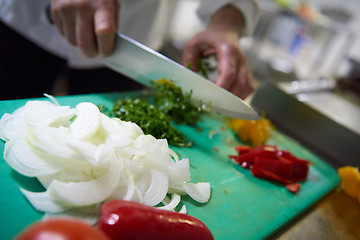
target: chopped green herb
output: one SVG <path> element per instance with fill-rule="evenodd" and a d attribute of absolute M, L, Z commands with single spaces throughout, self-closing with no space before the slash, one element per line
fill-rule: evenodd
<path fill-rule="evenodd" d="M 164 79 L 160 79 L 153 82 L 152 81 L 154 106 L 145 99 L 136 98 L 134 99 L 128 98 L 124 99 L 120 99 L 114 103 L 112 110 L 105 113 L 107 114 L 119 118 L 124 121 L 130 121 L 138 124 L 145 134 L 150 134 L 159 139 L 166 138 L 171 145 L 186 147 L 190 147 L 193 142 L 186 140 L 184 135 L 174 127 L 171 123 L 173 121 L 178 124 L 182 124 L 193 125 L 199 120 L 202 110 L 194 105 L 190 100 L 191 92 L 183 94 L 181 88 L 177 86 L 171 81 Z"/>
<path fill-rule="evenodd" d="M 216 72 L 216 67 L 211 64 L 209 59 L 213 56 L 208 56 L 210 57 L 206 57 L 198 58 L 196 61 L 197 72 L 200 76 L 201 74 L 204 78 L 209 79 L 209 74 L 214 72 L 215 70 Z M 192 70 L 192 65 L 190 62 L 187 66 L 188 69 Z"/>
<path fill-rule="evenodd" d="M 192 125 L 196 123 L 200 117 L 201 109 L 193 104 L 190 99 L 191 97 L 191 92 L 187 93 L 183 93 L 181 88 L 177 86 L 172 82 L 165 79 L 159 79 L 151 84 L 152 88 L 155 90 L 154 94 L 154 98 L 155 106 L 161 111 L 170 116 L 175 123 L 180 124 L 185 124 Z"/>
<path fill-rule="evenodd" d="M 208 58 L 199 58 L 201 59 L 197 59 L 197 63 L 198 73 L 204 77 L 204 78 L 209 79 L 209 73 L 211 73 L 215 71 L 216 69 L 209 63 Z"/>
<path fill-rule="evenodd" d="M 124 121 L 130 121 L 136 123 L 143 130 L 145 134 L 151 134 L 156 138 L 161 139 L 166 138 L 170 144 L 178 146 L 183 146 L 187 147 L 191 146 L 191 142 L 186 142 L 184 135 L 175 128 L 171 123 L 171 118 L 161 111 L 154 106 L 148 103 L 146 99 L 133 99 L 127 98 L 116 101 L 112 110 L 112 114 L 117 117 Z"/>

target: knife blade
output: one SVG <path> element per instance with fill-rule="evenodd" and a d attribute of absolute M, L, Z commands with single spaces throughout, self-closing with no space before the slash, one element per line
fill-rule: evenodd
<path fill-rule="evenodd" d="M 150 87 L 150 82 L 158 79 L 163 78 L 173 81 L 177 86 L 181 87 L 183 91 L 188 92 L 192 91 L 191 100 L 196 103 L 200 103 L 204 104 L 209 108 L 211 112 L 215 112 L 227 117 L 254 120 L 259 119 L 259 114 L 248 104 L 238 97 L 208 80 L 202 77 L 198 74 L 188 69 L 176 62 L 132 39 L 122 34 L 118 34 L 116 38 L 116 42 L 113 54 L 103 59 L 104 64 L 111 69 L 145 85 Z"/>

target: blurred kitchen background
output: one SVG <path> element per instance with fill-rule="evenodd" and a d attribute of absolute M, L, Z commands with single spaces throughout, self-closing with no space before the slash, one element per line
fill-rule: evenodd
<path fill-rule="evenodd" d="M 240 42 L 256 84 L 256 92 L 245 100 L 259 111 L 264 111 L 266 116 L 271 119 L 277 129 L 288 135 L 335 167 L 348 165 L 360 167 L 360 0 L 258 0 L 260 11 L 260 18 L 252 35 L 243 37 Z M 168 57 L 181 63 L 182 59 L 182 50 L 186 41 L 204 27 L 195 13 L 200 0 L 173 0 L 177 6 L 168 30 L 168 35 L 161 52 Z M 54 95 L 67 95 L 66 80 L 61 78 L 54 88 Z M 216 73 L 210 75 L 211 80 L 216 79 Z"/>
<path fill-rule="evenodd" d="M 264 110 L 267 116 L 273 121 L 277 128 L 295 139 L 335 167 L 345 165 L 360 166 L 360 13 L 360 1 L 356 0 L 302 0 L 258 0 L 261 13 L 259 21 L 253 35 L 244 37 L 240 42 L 257 85 L 257 91 L 246 100 L 253 106 L 260 111 Z M 181 63 L 181 51 L 186 40 L 203 27 L 194 13 L 198 5 L 198 0 L 180 0 L 171 25 L 169 31 L 168 39 L 162 51 L 167 56 Z"/>

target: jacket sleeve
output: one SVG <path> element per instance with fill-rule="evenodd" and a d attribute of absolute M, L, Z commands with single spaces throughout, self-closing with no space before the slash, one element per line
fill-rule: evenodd
<path fill-rule="evenodd" d="M 198 16 L 202 21 L 206 23 L 210 20 L 212 15 L 221 8 L 226 5 L 230 4 L 239 9 L 242 13 L 245 19 L 244 35 L 251 35 L 256 25 L 259 15 L 259 9 L 258 4 L 256 0 L 201 0 L 200 5 L 197 11 Z"/>

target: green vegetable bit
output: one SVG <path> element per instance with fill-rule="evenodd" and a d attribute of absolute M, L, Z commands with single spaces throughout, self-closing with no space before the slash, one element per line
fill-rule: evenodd
<path fill-rule="evenodd" d="M 118 100 L 114 105 L 113 110 L 112 109 L 114 115 L 124 121 L 130 121 L 138 124 L 145 134 L 151 134 L 156 138 L 161 139 L 165 138 L 168 139 L 169 144 L 180 146 L 186 146 L 184 135 L 172 126 L 170 117 L 152 105 L 149 104 L 146 99 L 133 99 L 127 98 L 122 100 Z"/>
<path fill-rule="evenodd" d="M 147 99 L 138 98 L 134 99 L 128 98 L 124 99 L 120 99 L 114 103 L 113 109 L 106 113 L 125 121 L 130 121 L 138 124 L 145 134 L 150 134 L 156 138 L 161 139 L 165 138 L 168 140 L 169 144 L 182 147 L 190 147 L 192 142 L 186 140 L 184 135 L 174 127 L 171 123 L 173 121 L 178 124 L 182 124 L 193 125 L 199 120 L 202 110 L 194 105 L 190 100 L 191 92 L 183 94 L 181 88 L 177 86 L 171 81 L 164 79 L 159 79 L 159 80 L 152 82 L 153 94 L 154 105 L 148 103 Z"/>
<path fill-rule="evenodd" d="M 199 120 L 201 109 L 193 104 L 190 99 L 192 94 L 191 92 L 183 94 L 182 89 L 174 84 L 174 83 L 165 79 L 160 79 L 152 83 L 151 86 L 155 91 L 153 95 L 154 99 L 155 105 L 159 110 L 170 116 L 175 123 L 180 124 L 193 125 Z"/>

